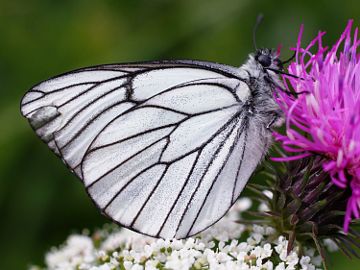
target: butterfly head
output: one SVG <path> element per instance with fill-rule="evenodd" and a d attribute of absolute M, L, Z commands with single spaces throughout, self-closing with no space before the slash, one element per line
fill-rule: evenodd
<path fill-rule="evenodd" d="M 273 50 L 265 48 L 266 49 L 260 49 L 256 50 L 254 57 L 255 61 L 265 69 L 269 69 L 269 68 L 278 70 L 282 70 L 283 68 L 282 63 L 278 57 L 278 53 L 273 51 Z"/>

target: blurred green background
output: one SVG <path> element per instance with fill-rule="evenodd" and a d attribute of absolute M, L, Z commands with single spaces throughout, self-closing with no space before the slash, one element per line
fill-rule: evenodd
<path fill-rule="evenodd" d="M 200 59 L 220 62 L 240 66 L 252 50 L 252 29 L 257 15 L 261 12 L 266 16 L 258 32 L 258 46 L 275 47 L 283 43 L 283 58 L 290 56 L 289 47 L 295 44 L 300 23 L 305 23 L 304 41 L 309 41 L 320 29 L 328 31 L 326 41 L 333 42 L 343 29 L 348 19 L 353 17 L 359 26 L 360 2 L 332 1 L 310 1 L 198 0 L 167 1 L 163 0 L 143 1 L 129 0 L 84 0 L 72 1 L 38 0 L 28 1 L 14 0 L 8 1 L 0 0 L 0 189 L 0 269 L 25 269 L 32 263 L 41 264 L 46 250 L 64 241 L 69 233 L 99 226 L 108 220 L 101 216 L 86 194 L 82 185 L 35 135 L 25 120 L 19 114 L 19 103 L 22 96 L 32 85 L 51 76 L 76 68 L 103 63 L 123 62 L 160 59 Z M 360 261 L 349 261 L 340 253 L 332 258 L 333 263 L 329 269 L 360 269 Z"/>

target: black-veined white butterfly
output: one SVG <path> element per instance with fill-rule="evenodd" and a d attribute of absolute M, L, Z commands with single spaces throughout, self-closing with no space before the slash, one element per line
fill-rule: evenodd
<path fill-rule="evenodd" d="M 275 85 L 279 82 L 275 71 L 281 70 L 281 64 L 276 54 L 268 49 L 259 50 L 240 68 L 210 62 L 194 61 L 172 61 L 101 65 L 72 71 L 52 78 L 34 86 L 26 93 L 21 102 L 21 111 L 37 134 L 83 182 L 89 195 L 101 211 L 115 222 L 146 235 L 165 238 L 183 238 L 196 234 L 218 221 L 236 201 L 252 173 L 266 152 L 271 140 L 270 127 L 282 121 L 281 111 L 273 99 Z"/>

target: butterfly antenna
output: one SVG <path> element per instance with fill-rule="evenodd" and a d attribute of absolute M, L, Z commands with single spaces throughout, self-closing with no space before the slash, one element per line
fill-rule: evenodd
<path fill-rule="evenodd" d="M 280 74 L 287 75 L 287 76 L 303 80 L 303 78 L 297 76 L 292 74 L 287 73 L 284 71 L 277 69 L 267 67 L 267 68 L 264 69 L 272 71 L 278 74 Z"/>
<path fill-rule="evenodd" d="M 292 56 L 288 59 L 284 61 L 281 62 L 282 66 L 283 65 L 291 61 L 295 58 L 296 54 L 296 52 L 294 52 Z"/>
<path fill-rule="evenodd" d="M 296 92 L 287 90 L 285 89 L 277 83 L 269 78 L 267 77 L 265 77 L 265 80 L 269 83 L 273 85 L 283 92 L 289 96 L 291 96 L 295 98 L 298 98 L 298 96 L 303 94 L 307 94 L 310 92 L 308 91 Z M 285 74 L 288 75 L 290 74 Z"/>
<path fill-rule="evenodd" d="M 256 22 L 253 29 L 253 43 L 255 50 L 259 49 L 257 48 L 256 39 L 256 33 L 259 26 L 262 21 L 264 16 L 263 15 L 261 12 L 257 17 Z"/>

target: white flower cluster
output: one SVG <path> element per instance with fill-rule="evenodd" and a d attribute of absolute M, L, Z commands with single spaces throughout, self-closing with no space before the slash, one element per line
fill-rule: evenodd
<path fill-rule="evenodd" d="M 288 255 L 287 250 L 288 242 L 284 236 L 274 237 L 275 231 L 270 227 L 254 225 L 250 227 L 233 222 L 239 219 L 239 212 L 243 211 L 250 207 L 251 203 L 248 199 L 242 199 L 234 207 L 230 213 L 215 225 L 195 237 L 182 240 L 165 240 L 148 237 L 123 229 L 109 233 L 105 230 L 95 233 L 93 237 L 82 235 L 71 235 L 62 247 L 51 250 L 46 256 L 46 269 L 53 270 L 69 270 L 73 269 L 84 270 L 146 270 L 167 269 L 182 270 L 209 269 L 230 270 L 235 269 L 246 270 L 316 270 L 321 264 L 321 260 L 312 249 L 308 249 L 303 256 L 299 256 L 299 248 L 295 247 Z M 33 269 L 41 269 L 34 266 Z"/>

